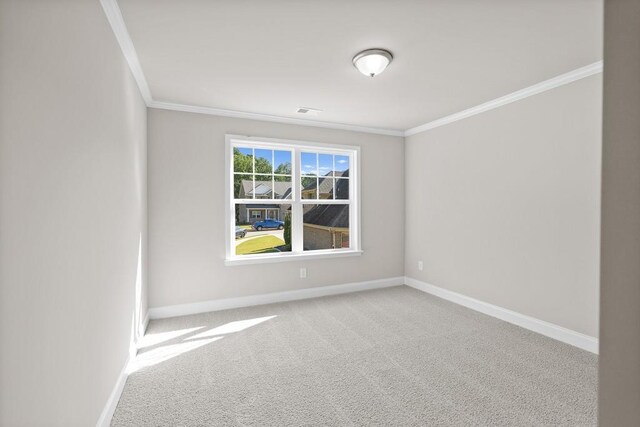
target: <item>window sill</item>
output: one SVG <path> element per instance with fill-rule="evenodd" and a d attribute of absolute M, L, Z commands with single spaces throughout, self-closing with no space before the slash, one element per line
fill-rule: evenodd
<path fill-rule="evenodd" d="M 273 255 L 247 255 L 225 259 L 225 266 L 247 265 L 254 264 L 274 263 L 279 262 L 298 261 L 318 259 L 335 258 L 358 256 L 362 255 L 363 251 L 361 250 L 331 250 L 327 251 L 316 251 L 305 253 Z"/>

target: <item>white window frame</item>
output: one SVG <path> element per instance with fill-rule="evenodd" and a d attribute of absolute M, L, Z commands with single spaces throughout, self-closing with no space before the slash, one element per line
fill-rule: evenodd
<path fill-rule="evenodd" d="M 290 261 L 309 259 L 357 256 L 362 255 L 360 225 L 360 146 L 253 137 L 227 134 L 225 138 L 225 191 L 226 203 L 225 226 L 227 230 L 226 237 L 226 252 L 225 265 L 235 265 Z M 271 149 L 275 150 L 292 150 L 292 199 L 235 199 L 233 185 L 234 180 L 233 159 L 233 151 L 234 147 Z M 235 204 L 290 204 L 292 213 L 292 252 L 247 255 L 235 255 Z M 302 152 L 309 152 L 344 155 L 349 156 L 349 200 L 317 199 L 302 199 L 300 184 L 301 170 L 299 166 Z M 349 204 L 349 248 L 303 251 L 303 208 L 303 204 Z"/>

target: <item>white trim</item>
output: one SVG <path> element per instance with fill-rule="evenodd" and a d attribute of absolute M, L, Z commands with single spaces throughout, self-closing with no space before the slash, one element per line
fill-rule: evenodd
<path fill-rule="evenodd" d="M 153 99 L 136 51 L 123 19 L 121 11 L 116 0 L 99 0 L 105 13 L 141 93 L 147 107 L 151 108 L 254 120 L 323 128 L 367 133 L 403 137 L 410 136 L 478 114 L 578 80 L 602 72 L 603 68 L 603 61 L 599 61 L 533 85 L 504 96 L 416 127 L 405 130 L 379 128 L 332 122 L 326 122 L 249 112 L 230 110 L 219 108 L 189 105 L 163 101 Z"/>
<path fill-rule="evenodd" d="M 305 126 L 342 130 L 367 133 L 402 137 L 405 133 L 401 130 L 368 127 L 348 124 L 317 121 L 264 114 L 238 111 L 217 108 L 180 104 L 153 100 L 147 105 L 151 108 L 195 113 L 226 117 L 255 120 Z"/>
<path fill-rule="evenodd" d="M 152 101 L 152 96 L 132 41 L 127 29 L 120 9 L 116 0 L 99 0 L 102 6 L 104 11 L 131 71 L 146 105 L 149 106 Z"/>
<path fill-rule="evenodd" d="M 409 277 L 405 277 L 405 284 L 413 288 L 488 315 L 513 324 L 551 338 L 596 354 L 598 354 L 599 344 L 599 339 L 548 322 L 525 315 L 491 304 L 448 290 Z"/>
<path fill-rule="evenodd" d="M 100 416 L 96 425 L 98 427 L 109 427 L 114 413 L 122 393 L 129 373 L 129 366 L 135 359 L 137 351 L 136 343 L 131 343 L 130 348 L 130 352 L 118 377 L 114 387 Z M 147 313 L 141 325 L 141 329 L 139 333 L 138 340 L 145 335 L 150 319 L 150 314 L 148 310 Z"/>
<path fill-rule="evenodd" d="M 410 136 L 479 114 L 546 91 L 602 72 L 603 68 L 603 61 L 599 61 L 574 70 L 509 94 L 456 113 L 441 118 L 419 126 L 408 129 L 404 133 L 405 137 Z"/>
<path fill-rule="evenodd" d="M 232 245 L 235 245 L 235 227 L 228 227 L 233 221 L 235 226 L 235 206 L 230 205 L 227 201 L 228 201 L 230 197 L 234 196 L 233 190 L 230 189 L 233 185 L 233 167 L 230 160 L 233 152 L 230 142 L 230 136 L 226 134 L 225 139 L 225 201 L 226 205 L 225 214 L 225 220 L 224 225 L 227 230 L 225 234 L 225 259 L 229 255 Z M 247 221 L 250 221 L 249 216 L 249 210 L 247 207 Z M 229 228 L 233 228 L 233 237 L 229 229 Z M 151 313 L 151 309 L 149 309 L 149 313 Z"/>
<path fill-rule="evenodd" d="M 225 223 L 228 228 L 225 240 L 225 266 L 258 263 L 292 261 L 296 259 L 328 258 L 338 256 L 361 255 L 360 218 L 360 184 L 359 146 L 322 143 L 306 141 L 253 137 L 225 134 L 225 195 L 228 204 L 225 215 Z M 233 186 L 234 178 L 233 151 L 235 147 L 263 148 L 271 150 L 286 150 L 291 152 L 292 172 L 292 197 L 288 199 L 235 199 Z M 290 252 L 248 255 L 236 255 L 235 222 L 235 205 L 240 204 L 275 204 L 291 204 L 292 216 L 292 239 Z M 314 153 L 339 154 L 349 157 L 349 200 L 301 199 L 299 186 L 301 175 L 300 160 L 304 149 Z M 303 203 L 312 204 L 340 204 L 349 206 L 349 248 L 311 251 L 306 252 L 303 248 Z M 249 216 L 247 220 L 253 220 Z"/>
<path fill-rule="evenodd" d="M 327 122 L 287 117 L 258 113 L 237 111 L 218 108 L 197 106 L 154 100 L 152 96 L 134 45 L 126 26 L 120 9 L 117 0 L 100 0 L 103 9 L 141 93 L 147 107 L 160 109 L 196 113 L 218 116 L 238 118 L 306 126 L 367 133 L 401 137 L 405 135 L 403 130 L 378 128 L 340 123 Z"/>
<path fill-rule="evenodd" d="M 149 311 L 151 319 L 159 319 L 208 312 L 252 306 L 305 299 L 383 288 L 403 285 L 405 278 L 401 276 L 384 279 L 311 288 L 242 297 L 213 300 L 202 302 L 169 306 L 150 308 Z"/>
<path fill-rule="evenodd" d="M 128 370 L 129 364 L 132 359 L 131 357 L 127 357 L 123 368 L 119 375 L 115 385 L 99 418 L 96 424 L 96 427 L 109 427 L 114 413 L 124 388 L 128 374 Z"/>
<path fill-rule="evenodd" d="M 109 427 L 116 408 L 125 385 L 129 371 L 129 365 L 135 360 L 137 353 L 137 342 L 145 335 L 150 319 L 149 311 L 148 310 L 140 326 L 137 337 L 132 335 L 132 341 L 129 347 L 129 354 L 121 371 L 117 379 L 114 387 L 100 416 L 96 425 L 98 427 Z"/>
<path fill-rule="evenodd" d="M 316 150 L 315 152 L 332 154 L 337 150 L 347 151 L 360 149 L 360 145 L 351 145 L 347 144 L 297 140 L 277 138 L 260 137 L 234 134 L 225 134 L 225 138 L 240 143 L 246 143 L 252 146 L 264 146 L 264 148 L 268 148 L 275 144 L 280 144 L 294 146 L 301 148 L 306 148 Z"/>
<path fill-rule="evenodd" d="M 147 309 L 147 313 L 143 321 L 141 330 L 140 337 L 143 337 L 146 333 L 150 319 L 149 311 Z"/>
<path fill-rule="evenodd" d="M 333 249 L 308 251 L 300 253 L 289 253 L 262 255 L 244 255 L 231 258 L 224 260 L 225 266 L 232 266 L 243 265 L 260 264 L 282 262 L 300 261 L 316 259 L 340 258 L 344 257 L 361 256 L 364 252 L 361 250 L 346 249 Z"/>

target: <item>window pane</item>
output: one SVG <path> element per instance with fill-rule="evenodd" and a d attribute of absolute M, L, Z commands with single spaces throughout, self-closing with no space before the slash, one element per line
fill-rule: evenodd
<path fill-rule="evenodd" d="M 317 176 L 301 176 L 301 199 L 317 199 Z"/>
<path fill-rule="evenodd" d="M 234 174 L 234 198 L 239 199 L 253 198 L 253 176 L 244 174 Z"/>
<path fill-rule="evenodd" d="M 281 174 L 292 175 L 292 155 L 290 151 L 274 151 L 274 172 L 277 174 Z"/>
<path fill-rule="evenodd" d="M 349 179 L 340 178 L 336 180 L 335 195 L 335 199 L 346 200 L 350 199 L 349 198 Z"/>
<path fill-rule="evenodd" d="M 255 175 L 254 199 L 273 199 L 273 188 L 272 175 Z"/>
<path fill-rule="evenodd" d="M 319 199 L 333 199 L 334 185 L 334 178 L 328 177 L 319 177 L 318 196 Z"/>
<path fill-rule="evenodd" d="M 313 176 L 317 175 L 317 153 L 307 153 L 303 152 L 301 155 L 301 173 L 304 175 L 313 175 Z"/>
<path fill-rule="evenodd" d="M 279 199 L 292 199 L 292 180 L 291 176 L 285 176 L 275 175 L 274 178 L 274 197 L 272 198 Z"/>
<path fill-rule="evenodd" d="M 349 205 L 321 205 L 305 204 L 303 210 L 304 214 L 303 221 L 303 247 L 305 251 L 328 249 L 349 248 Z"/>
<path fill-rule="evenodd" d="M 319 154 L 319 161 L 318 176 L 333 176 L 333 155 L 327 154 Z"/>
<path fill-rule="evenodd" d="M 335 171 L 336 171 L 335 175 L 338 176 L 342 176 L 346 170 L 348 174 L 349 166 L 349 157 L 347 156 L 336 155 L 335 158 Z"/>
<path fill-rule="evenodd" d="M 291 230 L 290 221 L 286 218 L 291 216 L 291 205 L 287 204 L 235 204 L 235 255 L 249 255 L 253 254 L 287 252 L 291 251 Z"/>
<path fill-rule="evenodd" d="M 301 155 L 301 197 L 303 199 L 317 199 L 317 153 L 307 153 L 303 152 Z"/>
<path fill-rule="evenodd" d="M 253 148 L 244 148 L 240 147 L 238 148 L 234 148 L 233 152 L 234 172 L 238 172 L 253 173 Z"/>
<path fill-rule="evenodd" d="M 273 173 L 273 150 L 255 149 L 255 174 L 269 174 Z"/>

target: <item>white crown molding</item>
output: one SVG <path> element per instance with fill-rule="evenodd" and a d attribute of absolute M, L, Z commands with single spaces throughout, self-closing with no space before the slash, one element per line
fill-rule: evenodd
<path fill-rule="evenodd" d="M 593 353 L 598 354 L 599 346 L 599 339 L 538 319 L 475 299 L 455 292 L 432 285 L 409 277 L 405 277 L 405 284 L 416 289 L 482 313 L 521 327 L 551 338 Z"/>
<path fill-rule="evenodd" d="M 409 129 L 404 132 L 405 137 L 410 136 L 467 118 L 526 98 L 558 87 L 602 72 L 603 68 L 603 61 L 599 61 L 560 75 L 506 95 L 459 112 L 441 118 L 419 126 Z"/>
<path fill-rule="evenodd" d="M 147 107 L 168 110 L 205 114 L 217 116 L 238 118 L 331 129 L 343 130 L 384 135 L 405 137 L 410 136 L 473 116 L 575 81 L 602 72 L 603 68 L 603 61 L 599 61 L 533 85 L 504 96 L 410 129 L 401 130 L 378 128 L 339 123 L 318 121 L 256 113 L 190 105 L 154 100 L 152 96 L 134 46 L 125 24 L 121 11 L 116 0 L 99 0 L 105 13 L 141 93 Z"/>
<path fill-rule="evenodd" d="M 132 40 L 127 29 L 120 9 L 117 0 L 99 0 L 119 44 L 147 107 L 152 108 L 197 113 L 218 116 L 240 118 L 322 128 L 351 131 L 401 137 L 405 135 L 403 130 L 385 129 L 338 123 L 317 121 L 279 116 L 257 113 L 236 111 L 209 107 L 201 107 L 154 100 L 152 96 L 145 76 Z"/>
<path fill-rule="evenodd" d="M 236 111 L 209 107 L 196 106 L 166 102 L 153 100 L 148 106 L 152 108 L 204 114 L 216 116 L 228 117 L 272 122 L 306 126 L 368 133 L 393 136 L 404 136 L 404 131 L 400 130 L 377 128 L 346 124 L 330 122 L 326 122 L 294 118 L 256 113 Z"/>
<path fill-rule="evenodd" d="M 147 106 L 152 102 L 152 96 L 140 63 L 134 46 L 123 19 L 121 11 L 116 0 L 99 0 L 102 6 L 104 11 L 122 51 L 140 91 L 141 95 Z"/>
<path fill-rule="evenodd" d="M 383 279 L 311 288 L 242 297 L 212 300 L 196 303 L 150 308 L 149 313 L 151 319 L 158 319 L 216 311 L 244 307 L 299 300 L 375 289 L 404 285 L 404 276 Z"/>

